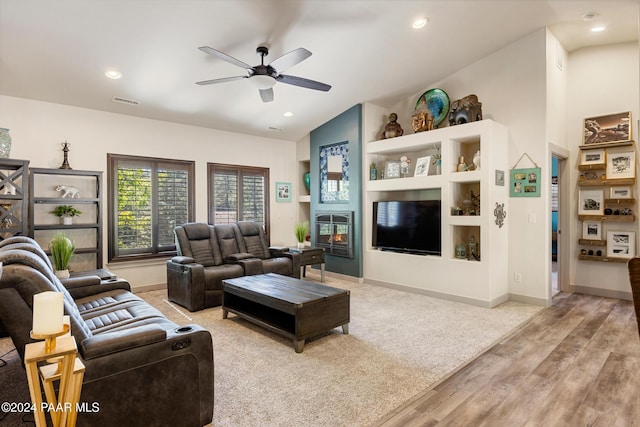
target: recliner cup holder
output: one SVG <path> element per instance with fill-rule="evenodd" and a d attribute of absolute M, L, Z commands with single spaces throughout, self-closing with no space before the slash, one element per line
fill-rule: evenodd
<path fill-rule="evenodd" d="M 175 330 L 176 333 L 187 333 L 192 331 L 194 329 L 190 326 L 185 326 L 177 328 Z"/>

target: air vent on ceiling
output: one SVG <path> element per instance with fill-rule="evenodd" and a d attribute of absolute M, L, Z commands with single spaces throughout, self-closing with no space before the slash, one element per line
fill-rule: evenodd
<path fill-rule="evenodd" d="M 135 100 L 132 100 L 120 97 L 115 96 L 112 98 L 112 102 L 117 103 L 119 103 L 128 105 L 132 105 L 136 106 L 140 104 L 140 102 Z"/>
<path fill-rule="evenodd" d="M 284 130 L 282 128 L 278 128 L 273 126 L 269 126 L 268 129 L 268 130 L 280 132 Z"/>

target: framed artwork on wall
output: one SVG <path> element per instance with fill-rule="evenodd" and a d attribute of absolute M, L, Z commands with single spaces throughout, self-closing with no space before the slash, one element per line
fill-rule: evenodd
<path fill-rule="evenodd" d="M 627 152 L 609 153 L 607 157 L 606 168 L 606 175 L 607 179 L 612 179 L 635 178 L 635 151 L 625 151 Z"/>
<path fill-rule="evenodd" d="M 604 215 L 604 190 L 600 189 L 595 190 L 580 190 L 579 194 L 578 215 Z"/>
<path fill-rule="evenodd" d="M 594 221 L 583 221 L 583 227 L 582 238 L 589 240 L 602 240 L 602 222 Z"/>
<path fill-rule="evenodd" d="M 633 258 L 635 255 L 635 232 L 631 231 L 607 231 L 607 256 L 621 258 Z"/>
<path fill-rule="evenodd" d="M 605 152 L 604 147 L 600 149 L 596 149 L 584 150 L 581 153 L 580 164 L 582 165 L 605 164 Z"/>
<path fill-rule="evenodd" d="M 275 187 L 276 185 L 276 202 L 292 202 L 292 191 L 290 182 L 276 182 Z"/>
<path fill-rule="evenodd" d="M 629 199 L 633 198 L 633 193 L 632 186 L 611 186 L 610 189 L 610 199 Z"/>
<path fill-rule="evenodd" d="M 631 112 L 624 112 L 622 113 L 612 114 L 601 116 L 585 118 L 584 122 L 584 145 L 603 144 L 631 141 Z"/>
<path fill-rule="evenodd" d="M 530 168 L 526 169 L 512 169 L 510 172 L 510 185 L 511 183 L 510 194 L 511 197 L 540 197 L 541 172 L 541 168 Z"/>

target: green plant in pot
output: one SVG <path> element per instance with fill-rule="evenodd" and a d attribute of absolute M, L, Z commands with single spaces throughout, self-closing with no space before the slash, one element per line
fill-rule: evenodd
<path fill-rule="evenodd" d="M 304 242 L 309 229 L 309 224 L 305 221 L 306 222 L 301 222 L 296 224 L 294 230 L 295 234 L 298 244 L 298 248 L 303 248 L 304 246 Z"/>
<path fill-rule="evenodd" d="M 71 258 L 74 253 L 75 249 L 74 245 L 70 239 L 63 233 L 56 233 L 50 242 L 49 247 L 51 254 L 56 275 L 60 278 L 64 278 L 69 277 L 69 273 L 68 269 Z"/>
<path fill-rule="evenodd" d="M 72 217 L 77 216 L 83 213 L 74 207 L 70 205 L 58 205 L 51 213 L 61 218 L 62 218 L 63 224 L 68 225 L 72 224 Z"/>

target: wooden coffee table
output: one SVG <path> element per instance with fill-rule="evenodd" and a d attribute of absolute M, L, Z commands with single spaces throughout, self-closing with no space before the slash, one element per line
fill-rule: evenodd
<path fill-rule="evenodd" d="M 223 281 L 223 318 L 227 319 L 229 311 L 251 322 L 292 339 L 296 353 L 302 353 L 306 339 L 323 333 L 341 325 L 344 334 L 348 334 L 348 324 L 350 320 L 350 291 L 271 273 L 261 275 L 247 276 Z"/>

